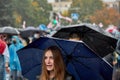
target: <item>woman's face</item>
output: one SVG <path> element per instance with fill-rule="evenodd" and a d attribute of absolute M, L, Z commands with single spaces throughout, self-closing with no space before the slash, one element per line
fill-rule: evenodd
<path fill-rule="evenodd" d="M 48 71 L 53 71 L 54 69 L 54 62 L 53 55 L 51 51 L 52 50 L 48 50 L 45 54 L 45 61 L 46 67 Z"/>

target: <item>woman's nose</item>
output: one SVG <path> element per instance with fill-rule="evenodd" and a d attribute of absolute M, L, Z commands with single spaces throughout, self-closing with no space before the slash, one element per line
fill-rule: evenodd
<path fill-rule="evenodd" d="M 47 62 L 50 63 L 50 58 L 49 59 L 48 57 Z"/>

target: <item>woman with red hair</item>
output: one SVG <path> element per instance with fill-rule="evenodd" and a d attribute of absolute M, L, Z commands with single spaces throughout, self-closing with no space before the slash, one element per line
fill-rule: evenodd
<path fill-rule="evenodd" d="M 41 77 L 40 75 L 40 80 L 74 80 L 72 76 L 68 74 L 66 74 L 65 66 L 64 63 L 61 53 L 60 49 L 56 46 L 51 46 L 47 48 L 44 53 L 42 63 L 43 63 L 42 68 Z"/>

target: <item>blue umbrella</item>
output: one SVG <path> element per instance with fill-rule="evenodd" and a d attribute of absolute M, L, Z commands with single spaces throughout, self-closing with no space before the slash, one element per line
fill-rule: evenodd
<path fill-rule="evenodd" d="M 47 28 L 44 24 L 40 24 L 39 27 L 40 30 L 46 31 L 47 29 Z"/>
<path fill-rule="evenodd" d="M 59 47 L 61 49 L 64 60 L 68 73 L 72 74 L 75 78 L 75 80 L 112 80 L 112 73 L 113 69 L 108 63 L 98 56 L 90 49 L 87 47 L 85 43 L 81 42 L 77 42 L 65 40 L 55 38 L 41 37 L 40 38 L 27 46 L 17 52 L 19 57 L 23 72 L 22 70 L 22 75 L 30 80 L 36 80 L 36 76 L 41 74 L 41 63 L 43 52 L 47 47 L 52 46 L 54 45 Z"/>

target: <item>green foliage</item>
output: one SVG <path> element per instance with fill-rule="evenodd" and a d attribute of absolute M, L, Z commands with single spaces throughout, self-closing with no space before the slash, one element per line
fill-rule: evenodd
<path fill-rule="evenodd" d="M 14 5 L 12 5 L 14 9 L 13 11 L 14 19 L 14 23 L 15 27 L 18 27 L 22 25 L 22 21 L 25 20 L 25 22 L 28 18 L 29 20 L 30 9 L 29 11 L 30 7 L 30 0 L 15 0 L 11 3 Z M 19 16 L 20 16 L 21 16 L 19 24 L 16 20 Z"/>
<path fill-rule="evenodd" d="M 26 26 L 38 26 L 40 24 L 47 24 L 49 20 L 49 11 L 53 10 L 52 9 L 51 5 L 47 3 L 47 0 L 1 0 L 0 3 L 0 11 L 1 12 L 0 15 L 1 19 L 0 20 L 0 25 L 4 25 L 3 24 L 4 21 L 4 24 L 9 25 L 11 25 L 15 27 L 21 27 L 21 26 L 24 20 L 25 22 L 26 20 Z M 6 19 L 6 23 L 5 21 Z"/>
<path fill-rule="evenodd" d="M 36 18 L 38 18 L 38 24 L 42 24 L 40 23 L 44 24 L 48 24 L 49 22 L 50 11 L 52 11 L 52 6 L 46 2 L 48 1 L 46 0 L 35 0 L 33 1 L 37 1 L 39 5 L 40 11 L 38 13 L 40 14 L 37 16 L 40 16 Z"/>
<path fill-rule="evenodd" d="M 13 22 L 11 21 L 13 21 L 12 12 L 12 6 L 11 1 L 13 0 L 0 0 L 0 27 L 11 25 L 9 26 L 13 26 Z"/>

